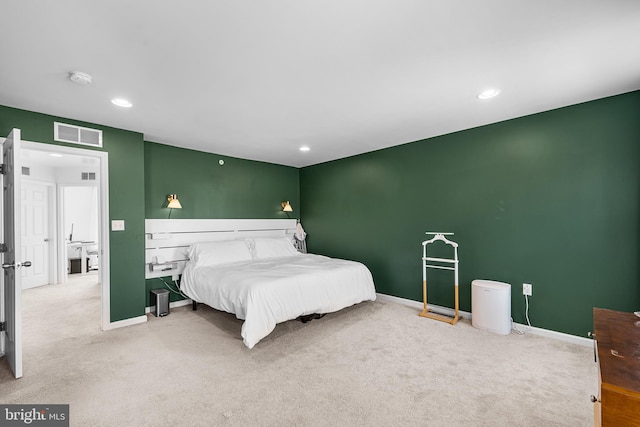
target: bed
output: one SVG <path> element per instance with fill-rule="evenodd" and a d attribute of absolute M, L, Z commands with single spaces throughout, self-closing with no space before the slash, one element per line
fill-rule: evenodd
<path fill-rule="evenodd" d="M 252 349 L 258 342 L 274 330 L 276 324 L 303 316 L 331 313 L 364 301 L 377 299 L 371 274 L 367 267 L 358 262 L 311 254 L 303 254 L 295 250 L 290 237 L 259 237 L 210 242 L 202 242 L 191 245 L 188 250 L 188 260 L 184 267 L 180 284 L 182 292 L 195 302 L 203 303 L 215 309 L 235 314 L 237 318 L 244 320 L 241 333 L 244 344 Z"/>

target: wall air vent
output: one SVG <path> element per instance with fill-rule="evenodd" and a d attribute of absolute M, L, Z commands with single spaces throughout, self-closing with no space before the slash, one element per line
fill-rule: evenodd
<path fill-rule="evenodd" d="M 21 168 L 22 172 L 21 171 L 22 175 L 29 176 L 30 176 L 30 168 L 28 167 L 23 167 Z"/>
<path fill-rule="evenodd" d="M 54 122 L 54 140 L 56 141 L 87 145 L 97 147 L 102 147 L 102 131 L 94 129 L 56 122 Z"/>
<path fill-rule="evenodd" d="M 81 180 L 95 180 L 96 178 L 96 173 L 94 172 L 82 172 L 81 175 Z"/>

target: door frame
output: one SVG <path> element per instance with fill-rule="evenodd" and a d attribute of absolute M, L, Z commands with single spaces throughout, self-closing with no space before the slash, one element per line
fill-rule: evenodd
<path fill-rule="evenodd" d="M 99 255 L 99 268 L 101 279 L 101 330 L 107 330 L 112 329 L 110 310 L 110 268 L 109 219 L 109 186 L 108 163 L 108 153 L 101 151 L 35 142 L 22 140 L 22 148 L 60 154 L 75 155 L 86 157 L 98 158 L 100 162 L 100 173 L 98 189 L 99 209 L 99 243 L 98 247 Z M 64 241 L 57 238 L 57 251 L 62 251 L 61 245 L 64 245 Z M 57 253 L 66 253 L 66 251 Z"/>

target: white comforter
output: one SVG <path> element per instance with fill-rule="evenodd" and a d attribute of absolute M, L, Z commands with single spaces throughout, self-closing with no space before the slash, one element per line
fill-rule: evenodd
<path fill-rule="evenodd" d="M 309 254 L 295 256 L 261 259 L 231 263 L 213 267 L 203 267 L 188 263 L 182 275 L 181 290 L 194 301 L 205 303 L 213 308 L 235 314 L 237 318 L 245 320 L 241 333 L 245 345 L 251 348 L 274 329 L 277 323 L 297 318 L 302 315 L 333 312 L 366 300 L 376 300 L 376 292 L 370 272 L 362 263 Z"/>

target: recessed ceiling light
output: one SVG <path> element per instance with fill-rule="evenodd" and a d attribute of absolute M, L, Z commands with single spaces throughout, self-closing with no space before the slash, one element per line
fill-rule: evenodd
<path fill-rule="evenodd" d="M 502 92 L 498 89 L 492 88 L 485 90 L 479 94 L 478 93 L 477 98 L 483 100 L 492 98 L 496 96 Z"/>
<path fill-rule="evenodd" d="M 304 152 L 309 151 L 310 151 L 310 148 L 307 146 L 301 146 L 299 149 L 299 150 Z"/>
<path fill-rule="evenodd" d="M 49 153 L 50 156 L 55 157 L 63 157 L 63 155 L 62 154 L 54 153 Z"/>
<path fill-rule="evenodd" d="M 116 98 L 111 100 L 111 102 L 115 105 L 121 107 L 128 108 L 132 107 L 132 103 L 129 101 L 125 99 L 121 98 Z"/>

